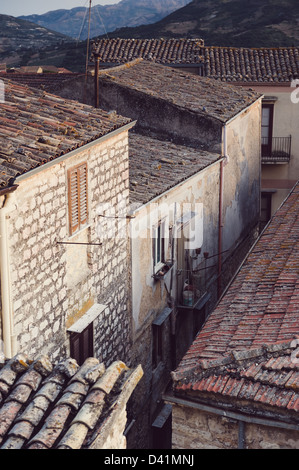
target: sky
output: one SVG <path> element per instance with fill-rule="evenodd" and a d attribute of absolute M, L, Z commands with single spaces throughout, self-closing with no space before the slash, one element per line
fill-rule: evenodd
<path fill-rule="evenodd" d="M 70 9 L 76 7 L 85 7 L 89 5 L 89 0 L 22 0 L 0 0 L 0 14 L 4 14 L 14 16 L 16 17 L 24 15 L 41 14 L 51 11 L 59 9 Z M 103 5 L 108 4 L 116 4 L 120 2 L 120 0 L 92 0 L 92 6 L 99 4 Z"/>

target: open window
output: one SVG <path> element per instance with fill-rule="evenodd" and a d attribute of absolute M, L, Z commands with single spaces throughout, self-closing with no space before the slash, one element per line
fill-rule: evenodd
<path fill-rule="evenodd" d="M 153 260 L 154 274 L 158 273 L 162 269 L 165 264 L 166 260 L 166 221 L 164 220 L 158 223 L 153 229 Z"/>
<path fill-rule="evenodd" d="M 86 313 L 71 325 L 68 329 L 70 344 L 70 356 L 76 360 L 79 365 L 82 365 L 86 358 L 94 356 L 94 325 L 98 318 L 107 307 L 106 305 L 98 304 L 94 304 Z"/>
<path fill-rule="evenodd" d="M 273 121 L 273 116 L 274 104 L 270 103 L 264 104 L 263 102 L 262 109 L 262 157 L 268 157 L 271 155 L 272 149 Z"/>
<path fill-rule="evenodd" d="M 92 323 L 80 333 L 72 332 L 70 335 L 70 356 L 77 361 L 78 365 L 82 365 L 88 357 L 92 357 L 94 353 L 93 348 L 93 342 L 94 344 L 93 335 L 93 323 Z"/>

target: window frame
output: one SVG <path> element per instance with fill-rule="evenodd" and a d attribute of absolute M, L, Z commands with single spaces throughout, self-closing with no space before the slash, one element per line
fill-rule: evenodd
<path fill-rule="evenodd" d="M 70 332 L 70 356 L 77 361 L 78 365 L 81 366 L 88 357 L 93 357 L 94 353 L 94 340 L 93 321 L 81 332 Z"/>
<path fill-rule="evenodd" d="M 160 324 L 162 325 L 152 324 L 152 366 L 153 370 L 155 370 L 161 362 L 163 362 L 164 357 L 163 350 L 163 337 L 164 323 Z"/>
<path fill-rule="evenodd" d="M 159 221 L 157 225 L 154 226 L 152 230 L 153 242 L 153 261 L 154 275 L 165 265 L 166 253 L 166 219 L 164 219 Z"/>
<path fill-rule="evenodd" d="M 89 214 L 88 191 L 88 171 L 87 162 L 83 162 L 67 170 L 68 192 L 68 205 L 69 227 L 69 234 L 72 236 L 88 224 Z"/>
<path fill-rule="evenodd" d="M 264 103 L 263 101 L 262 106 L 262 114 L 264 109 L 268 109 L 269 111 L 269 117 L 267 125 L 263 124 L 263 113 L 262 116 L 261 128 L 262 146 L 262 156 L 267 156 L 271 155 L 272 148 L 273 126 L 274 108 L 274 104 L 272 103 Z M 267 137 L 263 136 L 263 129 L 267 129 Z M 263 139 L 267 139 L 267 143 L 263 143 Z"/>

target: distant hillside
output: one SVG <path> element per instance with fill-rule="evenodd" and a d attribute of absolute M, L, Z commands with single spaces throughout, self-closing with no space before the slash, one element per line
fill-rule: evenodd
<path fill-rule="evenodd" d="M 155 23 L 131 28 L 123 28 L 108 32 L 109 38 L 117 37 L 122 38 L 203 38 L 206 45 L 245 47 L 273 47 L 299 45 L 299 0 L 195 0 Z M 85 71 L 86 51 L 86 41 L 68 43 L 51 45 L 37 49 L 43 43 L 39 40 L 31 40 L 32 50 L 23 50 L 22 65 L 37 65 L 44 64 L 64 67 L 73 71 L 81 72 Z M 155 0 L 151 2 L 143 0 L 123 0 L 120 4 L 129 6 L 136 5 L 141 1 L 145 4 L 159 4 L 163 2 Z M 15 48 L 10 51 L 18 51 L 17 47 L 21 49 L 26 40 L 15 40 Z M 4 62 L 3 57 L 0 50 L 0 62 Z M 60 40 L 65 42 L 65 37 L 60 36 Z M 58 36 L 54 35 L 53 40 L 57 41 Z M 35 27 L 29 22 L 30 28 Z M 21 21 L 13 18 L 14 22 Z M 2 37 L 6 37 L 2 30 Z M 44 39 L 49 37 L 48 32 Z M 106 34 L 98 36 L 106 37 Z"/>
<path fill-rule="evenodd" d="M 37 49 L 48 47 L 52 49 L 59 46 L 60 47 L 67 42 L 73 42 L 73 40 L 60 33 L 54 32 L 42 27 L 29 22 L 6 15 L 0 15 L 0 62 L 5 62 L 9 65 L 26 65 L 28 58 L 35 54 L 37 58 L 39 53 L 38 53 Z"/>
<path fill-rule="evenodd" d="M 123 28 L 109 34 L 109 37 L 130 38 L 155 38 L 162 37 L 167 38 L 176 37 L 203 38 L 206 45 L 213 45 L 243 47 L 271 47 L 299 45 L 299 0 L 195 0 L 174 12 L 155 24 L 132 28 Z"/>
<path fill-rule="evenodd" d="M 100 36 L 121 27 L 133 27 L 145 24 L 154 23 L 190 2 L 190 0 L 122 0 L 120 3 L 111 5 L 96 5 L 92 7 L 91 12 L 90 37 Z M 64 34 L 77 39 L 86 39 L 88 36 L 88 8 L 80 7 L 67 10 L 55 10 L 42 15 L 38 15 L 22 16 L 21 18 L 55 31 L 64 32 Z"/>

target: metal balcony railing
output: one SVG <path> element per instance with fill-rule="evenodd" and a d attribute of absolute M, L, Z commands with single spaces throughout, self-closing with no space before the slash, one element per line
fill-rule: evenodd
<path fill-rule="evenodd" d="M 272 137 L 272 139 L 266 138 L 262 138 L 262 163 L 288 163 L 290 159 L 291 151 L 291 136 L 286 137 Z"/>

